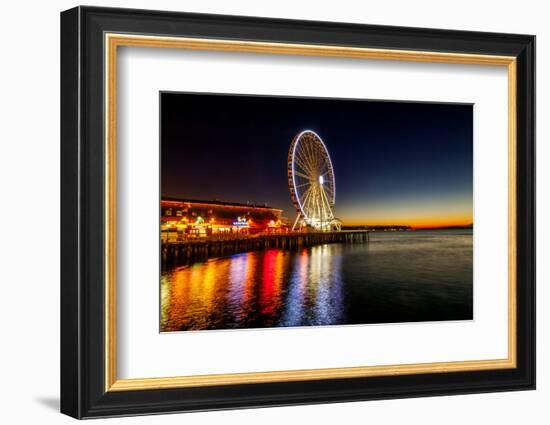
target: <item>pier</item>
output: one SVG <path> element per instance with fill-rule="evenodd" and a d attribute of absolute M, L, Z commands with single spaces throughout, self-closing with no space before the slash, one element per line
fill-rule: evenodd
<path fill-rule="evenodd" d="M 354 230 L 352 231 L 322 232 L 296 232 L 275 234 L 237 235 L 220 236 L 201 238 L 190 238 L 178 241 L 162 241 L 161 246 L 161 257 L 162 265 L 169 267 L 178 264 L 184 264 L 191 261 L 225 256 L 243 252 L 273 249 L 294 249 L 330 243 L 358 243 L 369 242 L 369 231 L 363 230 Z"/>

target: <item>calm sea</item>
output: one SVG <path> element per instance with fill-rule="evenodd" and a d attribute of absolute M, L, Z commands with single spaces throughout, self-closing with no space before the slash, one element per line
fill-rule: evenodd
<path fill-rule="evenodd" d="M 473 318 L 472 230 L 434 230 L 430 231 L 385 232 L 373 232 L 369 242 L 353 244 L 327 244 L 292 251 L 276 249 L 238 254 L 196 263 L 163 272 L 161 279 L 161 331 L 333 325 L 453 320 L 468 320 Z"/>

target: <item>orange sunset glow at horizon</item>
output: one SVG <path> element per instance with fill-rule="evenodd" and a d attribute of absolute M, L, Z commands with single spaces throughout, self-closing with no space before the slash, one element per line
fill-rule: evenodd
<path fill-rule="evenodd" d="M 470 194 L 465 194 L 461 196 L 450 196 L 420 200 L 416 199 L 383 201 L 375 204 L 367 203 L 349 208 L 345 205 L 336 212 L 336 216 L 342 220 L 346 226 L 408 226 L 416 228 L 464 227 L 473 225 L 473 202 Z"/>

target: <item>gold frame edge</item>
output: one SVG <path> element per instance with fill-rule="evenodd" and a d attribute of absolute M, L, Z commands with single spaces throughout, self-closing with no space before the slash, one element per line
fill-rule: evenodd
<path fill-rule="evenodd" d="M 516 240 L 516 154 L 517 150 L 516 97 L 517 78 L 515 57 L 505 56 L 350 47 L 211 39 L 170 37 L 106 33 L 104 37 L 105 55 L 105 177 L 105 338 L 105 391 L 126 391 L 279 382 L 403 375 L 422 373 L 440 373 L 505 369 L 515 368 L 517 364 L 516 267 L 517 255 Z M 117 379 L 116 326 L 116 118 L 117 52 L 119 46 L 166 48 L 253 53 L 335 57 L 361 59 L 461 64 L 506 66 L 508 73 L 508 275 L 508 358 L 502 359 L 352 367 L 260 372 L 125 379 Z"/>

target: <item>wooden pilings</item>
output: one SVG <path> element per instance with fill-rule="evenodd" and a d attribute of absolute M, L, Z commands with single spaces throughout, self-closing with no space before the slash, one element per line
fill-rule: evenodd
<path fill-rule="evenodd" d="M 330 243 L 360 243 L 369 241 L 369 231 L 340 231 L 335 232 L 268 234 L 231 238 L 211 238 L 191 239 L 174 242 L 161 242 L 161 260 L 163 267 L 186 263 L 196 259 L 205 259 L 230 255 L 242 252 L 262 250 L 277 248 L 282 249 L 296 249 L 304 247 Z"/>

